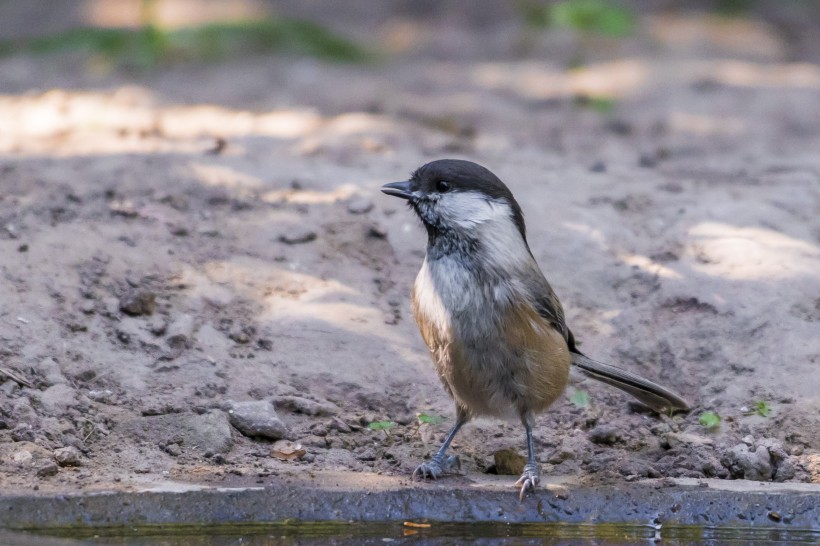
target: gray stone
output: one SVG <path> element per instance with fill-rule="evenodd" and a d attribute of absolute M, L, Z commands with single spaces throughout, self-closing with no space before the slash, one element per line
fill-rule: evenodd
<path fill-rule="evenodd" d="M 116 331 L 117 337 L 124 343 L 129 344 L 133 344 L 140 347 L 147 348 L 158 348 L 159 346 L 156 339 L 145 329 L 143 319 L 139 319 L 130 317 L 125 317 L 117 324 Z"/>
<path fill-rule="evenodd" d="M 774 466 L 774 470 L 772 479 L 778 482 L 782 482 L 794 478 L 796 474 L 796 467 L 790 454 L 786 452 L 781 442 L 772 438 L 765 438 L 758 441 L 758 446 L 764 448 L 768 451 L 772 465 Z"/>
<path fill-rule="evenodd" d="M 331 421 L 328 425 L 328 429 L 335 430 L 342 433 L 350 433 L 352 430 L 350 426 L 344 421 L 337 417 L 333 417 Z"/>
<path fill-rule="evenodd" d="M 195 326 L 194 316 L 186 314 L 179 314 L 167 328 L 167 344 L 173 349 L 177 349 L 190 348 L 192 342 Z"/>
<path fill-rule="evenodd" d="M 25 423 L 19 423 L 14 428 L 11 433 L 12 440 L 16 442 L 30 442 L 34 441 L 36 435 L 32 425 Z"/>
<path fill-rule="evenodd" d="M 167 323 L 164 317 L 159 316 L 155 316 L 149 321 L 148 325 L 148 329 L 153 335 L 160 336 L 165 334 L 167 330 Z"/>
<path fill-rule="evenodd" d="M 142 417 L 126 422 L 121 426 L 122 434 L 126 435 L 141 441 L 149 439 L 164 444 L 177 443 L 184 449 L 190 449 L 202 454 L 209 453 L 224 453 L 230 450 L 232 446 L 231 429 L 227 415 L 218 409 L 200 415 L 192 413 L 174 413 Z"/>
<path fill-rule="evenodd" d="M 151 291 L 143 289 L 138 289 L 129 292 L 120 298 L 119 303 L 119 309 L 125 313 L 132 316 L 150 315 L 154 313 L 156 295 Z"/>
<path fill-rule="evenodd" d="M 47 477 L 56 475 L 60 471 L 57 465 L 54 461 L 46 460 L 38 464 L 37 467 L 36 473 L 38 477 Z"/>
<path fill-rule="evenodd" d="M 364 214 L 373 209 L 373 202 L 368 196 L 357 194 L 350 198 L 347 204 L 347 211 L 353 214 Z"/>
<path fill-rule="evenodd" d="M 80 452 L 76 447 L 69 446 L 54 450 L 54 458 L 59 466 L 82 466 L 82 456 Z"/>
<path fill-rule="evenodd" d="M 766 481 L 772 480 L 773 470 L 771 462 L 771 458 L 768 450 L 762 446 L 753 451 L 745 444 L 739 444 L 724 452 L 721 458 L 721 462 L 729 471 L 732 478 L 739 479 Z"/>
<path fill-rule="evenodd" d="M 58 384 L 63 384 L 67 382 L 58 362 L 53 357 L 47 357 L 39 362 L 37 367 L 38 371 L 42 376 L 46 384 L 50 386 Z"/>
<path fill-rule="evenodd" d="M 615 443 L 621 439 L 621 435 L 616 427 L 611 425 L 598 425 L 591 430 L 588 435 L 590 440 L 591 441 L 598 444 L 603 444 L 610 445 Z"/>
<path fill-rule="evenodd" d="M 229 418 L 232 425 L 243 434 L 250 437 L 260 437 L 273 440 L 284 438 L 288 433 L 287 427 L 279 418 L 272 404 L 266 401 L 247 401 L 245 402 L 230 402 Z"/>
<path fill-rule="evenodd" d="M 297 244 L 306 243 L 315 240 L 317 236 L 316 232 L 308 227 L 304 226 L 293 226 L 279 236 L 279 240 L 287 244 Z"/>
<path fill-rule="evenodd" d="M 67 408 L 77 403 L 75 390 L 66 384 L 56 384 L 39 393 L 40 402 L 46 411 L 53 414 L 65 412 Z"/>
<path fill-rule="evenodd" d="M 286 409 L 295 413 L 299 413 L 314 416 L 331 416 L 339 413 L 339 408 L 335 405 L 328 402 L 319 402 L 305 398 L 296 396 L 279 396 L 274 399 L 274 404 L 278 407 Z"/>

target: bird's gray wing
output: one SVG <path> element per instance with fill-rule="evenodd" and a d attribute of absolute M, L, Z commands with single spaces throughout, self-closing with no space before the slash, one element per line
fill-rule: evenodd
<path fill-rule="evenodd" d="M 666 410 L 689 410 L 689 404 L 679 396 L 664 387 L 630 372 L 617 367 L 590 359 L 577 348 L 574 336 L 566 324 L 562 307 L 557 297 L 547 281 L 542 276 L 543 281 L 539 287 L 540 291 L 534 298 L 534 305 L 539 314 L 553 325 L 564 337 L 572 354 L 572 364 L 586 376 L 613 386 L 630 394 L 650 408 L 658 412 Z"/>

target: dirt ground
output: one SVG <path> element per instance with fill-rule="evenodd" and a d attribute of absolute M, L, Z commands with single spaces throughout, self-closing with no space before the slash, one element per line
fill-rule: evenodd
<path fill-rule="evenodd" d="M 589 392 L 587 406 L 566 397 L 539 418 L 534 436 L 544 472 L 603 482 L 653 477 L 708 477 L 820 482 L 820 51 L 805 20 L 718 19 L 693 11 L 645 13 L 634 37 L 582 39 L 567 31 L 528 30 L 512 8 L 486 6 L 465 17 L 455 4 L 427 14 L 355 1 L 330 14 L 316 3 L 283 2 L 280 13 L 312 17 L 384 54 L 372 64 L 337 64 L 283 55 L 164 66 L 141 74 L 110 68 L 78 54 L 0 58 L 0 480 L 6 489 L 102 488 L 167 479 L 215 483 L 234 475 L 259 477 L 333 469 L 405 475 L 434 451 L 453 419 L 452 404 L 439 384 L 409 311 L 409 290 L 424 253 L 425 234 L 408 210 L 378 190 L 428 161 L 451 156 L 485 164 L 509 185 L 524 209 L 532 251 L 563 302 L 571 326 L 587 354 L 640 373 L 682 393 L 694 406 L 692 413 L 657 417 L 615 390 L 586 382 L 569 389 Z M 463 479 L 496 469 L 493 454 L 508 447 L 525 454 L 523 429 L 518 424 L 487 420 L 468 424 L 455 442 Z M 235 402 L 272 401 L 289 438 L 307 449 L 301 461 L 271 458 L 272 440 L 247 437 L 229 423 Z M 713 430 L 698 423 L 705 410 L 723 419 Z M 418 424 L 417 413 L 446 417 L 441 425 Z M 370 422 L 396 421 L 389 431 L 370 430 Z M 581 51 L 588 62 L 575 70 L 565 68 Z"/>

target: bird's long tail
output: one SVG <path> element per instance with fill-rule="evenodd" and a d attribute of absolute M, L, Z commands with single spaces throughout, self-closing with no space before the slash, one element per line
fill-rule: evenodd
<path fill-rule="evenodd" d="M 679 396 L 667 389 L 653 382 L 618 367 L 596 361 L 577 353 L 572 353 L 572 363 L 586 376 L 613 386 L 630 394 L 649 407 L 658 412 L 673 410 L 689 410 L 689 404 Z"/>

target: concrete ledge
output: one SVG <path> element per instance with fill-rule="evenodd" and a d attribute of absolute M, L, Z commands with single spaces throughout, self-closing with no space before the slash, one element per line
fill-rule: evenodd
<path fill-rule="evenodd" d="M 686 525 L 820 530 L 820 485 L 684 480 L 638 482 L 594 487 L 574 485 L 570 478 L 552 478 L 538 491 L 520 504 L 510 477 L 454 477 L 432 484 L 417 484 L 401 478 L 370 475 L 325 473 L 311 477 L 272 477 L 263 487 L 237 481 L 222 487 L 167 482 L 136 487 L 132 491 L 105 490 L 78 493 L 44 492 L 0 493 L 0 528 L 19 530 L 171 524 L 210 524 L 280 522 L 284 520 L 382 522 L 417 521 L 525 523 L 605 523 Z"/>

